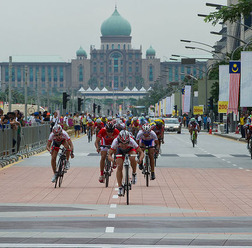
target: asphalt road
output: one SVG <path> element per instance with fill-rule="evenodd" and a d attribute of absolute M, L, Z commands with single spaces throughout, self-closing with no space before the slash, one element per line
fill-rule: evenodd
<path fill-rule="evenodd" d="M 183 130 L 182 134 L 170 133 L 165 135 L 165 143 L 162 147 L 162 153 L 158 160 L 156 171 L 156 180 L 150 182 L 150 187 L 146 187 L 143 175 L 138 169 L 138 181 L 130 192 L 130 205 L 126 205 L 125 197 L 117 197 L 117 186 L 114 172 L 111 177 L 110 184 L 108 188 L 98 182 L 99 170 L 99 156 L 95 151 L 93 142 L 88 143 L 86 135 L 74 140 L 75 152 L 75 157 L 71 162 L 71 168 L 65 176 L 62 187 L 55 189 L 50 181 L 52 174 L 50 166 L 50 156 L 48 151 L 26 159 L 0 170 L 0 247 L 135 247 L 140 246 L 144 247 L 175 246 L 173 245 L 205 247 L 206 245 L 217 246 L 252 246 L 252 161 L 246 148 L 247 144 L 203 133 L 199 134 L 197 146 L 193 148 L 187 131 Z"/>

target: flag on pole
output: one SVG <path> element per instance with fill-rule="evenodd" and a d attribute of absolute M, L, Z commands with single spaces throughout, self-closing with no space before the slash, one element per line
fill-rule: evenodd
<path fill-rule="evenodd" d="M 229 100 L 227 113 L 234 112 L 237 116 L 238 112 L 238 107 L 239 93 L 240 79 L 241 63 L 237 61 L 231 61 L 229 64 L 229 72 L 230 76 L 229 87 Z"/>

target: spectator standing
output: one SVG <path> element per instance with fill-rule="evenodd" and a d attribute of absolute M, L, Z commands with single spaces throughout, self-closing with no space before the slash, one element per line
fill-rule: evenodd
<path fill-rule="evenodd" d="M 207 128 L 207 116 L 205 114 L 203 117 L 203 125 L 205 131 Z"/>
<path fill-rule="evenodd" d="M 82 133 L 85 133 L 86 135 L 87 120 L 86 114 L 83 114 L 82 123 L 83 126 Z"/>
<path fill-rule="evenodd" d="M 201 114 L 200 116 L 199 114 L 197 120 L 200 128 L 201 128 L 202 120 Z"/>
<path fill-rule="evenodd" d="M 63 122 L 64 128 L 65 126 L 67 130 L 69 128 L 69 124 L 68 119 L 69 121 L 69 115 L 67 111 L 65 116 L 64 117 Z"/>
<path fill-rule="evenodd" d="M 56 111 L 52 114 L 54 115 L 52 116 L 50 121 L 51 127 L 51 132 L 53 127 L 53 126 L 57 124 L 58 124 L 59 120 L 58 114 Z"/>
<path fill-rule="evenodd" d="M 211 119 L 209 115 L 207 118 L 207 127 L 209 133 L 211 123 Z"/>
<path fill-rule="evenodd" d="M 241 113 L 240 120 L 240 126 L 241 134 L 241 138 L 245 138 L 245 131 L 244 126 L 245 122 L 245 118 L 243 113 Z"/>
<path fill-rule="evenodd" d="M 81 123 L 81 117 L 80 117 L 78 112 L 77 112 L 73 119 L 74 122 L 75 136 L 76 137 L 78 133 L 78 138 L 79 138 Z"/>

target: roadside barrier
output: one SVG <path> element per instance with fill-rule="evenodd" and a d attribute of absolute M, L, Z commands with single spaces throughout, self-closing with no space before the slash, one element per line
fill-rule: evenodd
<path fill-rule="evenodd" d="M 34 123 L 32 124 L 28 124 L 24 127 L 16 129 L 13 128 L 9 125 L 5 125 L 4 128 L 0 129 L 0 163 L 7 159 L 9 160 L 17 158 L 19 156 L 25 155 L 28 156 L 32 154 L 37 150 L 44 150 L 50 133 L 50 124 L 42 124 Z"/>

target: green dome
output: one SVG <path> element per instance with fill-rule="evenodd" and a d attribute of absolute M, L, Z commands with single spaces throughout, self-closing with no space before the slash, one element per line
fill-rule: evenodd
<path fill-rule="evenodd" d="M 79 56 L 83 56 L 87 58 L 87 54 L 85 50 L 80 46 L 79 50 L 76 51 L 76 55 Z"/>
<path fill-rule="evenodd" d="M 146 52 L 146 56 L 155 56 L 156 52 L 152 47 L 151 45 L 150 47 Z"/>
<path fill-rule="evenodd" d="M 130 36 L 131 32 L 131 26 L 129 22 L 125 19 L 118 13 L 117 8 L 115 8 L 115 10 L 111 17 L 110 17 L 102 23 L 101 28 L 102 37 L 103 36 Z"/>

